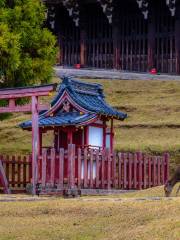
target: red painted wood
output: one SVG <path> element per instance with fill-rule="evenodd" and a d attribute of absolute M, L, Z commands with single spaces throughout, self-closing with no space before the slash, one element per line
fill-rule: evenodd
<path fill-rule="evenodd" d="M 161 172 L 160 169 L 161 171 L 160 165 L 161 167 L 161 157 L 158 157 L 157 160 L 157 185 L 160 186 L 161 184 Z"/>
<path fill-rule="evenodd" d="M 21 156 L 18 156 L 17 170 L 17 177 L 18 185 L 16 186 L 21 187 L 21 183 L 20 185 L 21 181 L 21 173 L 20 175 L 21 171 Z"/>
<path fill-rule="evenodd" d="M 15 186 L 15 167 L 16 157 L 14 156 L 12 156 L 12 170 L 11 168 L 12 174 L 12 179 L 11 183 L 14 188 Z"/>
<path fill-rule="evenodd" d="M 108 148 L 106 151 L 106 158 L 108 162 L 107 167 L 108 168 L 107 171 L 107 188 L 110 189 L 111 187 L 111 171 L 112 167 L 111 162 L 112 164 L 111 158 L 110 151 Z"/>
<path fill-rule="evenodd" d="M 13 107 L 12 106 L 10 107 L 0 107 L 0 113 L 6 113 L 21 112 L 31 112 L 32 107 L 31 104 L 27 105 L 19 106 L 17 105 Z M 47 110 L 49 107 L 49 105 L 38 105 L 38 110 L 40 111 Z"/>
<path fill-rule="evenodd" d="M 151 159 L 153 159 L 153 180 L 152 178 L 153 187 L 157 186 L 156 185 L 156 168 L 157 158 L 155 156 Z"/>
<path fill-rule="evenodd" d="M 101 167 L 101 187 L 104 188 L 105 188 L 105 166 L 106 152 L 104 148 L 102 151 Z"/>
<path fill-rule="evenodd" d="M 124 173 L 123 186 L 125 190 L 127 187 L 127 155 L 128 154 L 124 153 L 122 155 L 122 160 L 124 164 L 124 168 L 123 169 Z"/>
<path fill-rule="evenodd" d="M 56 84 L 52 84 L 50 85 L 38 86 L 34 87 L 24 88 L 14 88 L 4 89 L 0 89 L 0 99 L 14 99 L 26 97 L 39 96 L 45 96 L 49 95 L 49 93 L 55 90 L 56 86 Z"/>
<path fill-rule="evenodd" d="M 122 187 L 122 163 L 121 159 L 122 153 L 118 153 L 118 188 L 121 189 Z"/>
<path fill-rule="evenodd" d="M 146 189 L 147 185 L 147 157 L 144 153 L 143 160 L 143 188 Z"/>
<path fill-rule="evenodd" d="M 165 165 L 165 169 L 164 174 L 165 172 L 164 176 L 165 174 L 165 178 L 164 182 L 166 182 L 169 178 L 169 170 L 170 156 L 168 153 L 165 153 L 164 156 Z"/>
<path fill-rule="evenodd" d="M 51 150 L 51 156 L 50 154 L 51 158 L 50 163 L 51 168 L 49 169 L 51 169 L 50 178 L 50 182 L 53 187 L 55 183 L 55 163 L 56 155 L 55 150 L 53 147 Z"/>
<path fill-rule="evenodd" d="M 137 157 L 138 155 L 138 160 L 137 158 L 138 162 L 138 188 L 141 189 L 142 189 L 142 153 L 140 152 L 139 151 Z"/>
<path fill-rule="evenodd" d="M 132 189 L 132 155 L 130 152 L 128 155 L 128 162 L 129 160 L 128 167 L 128 189 Z"/>
<path fill-rule="evenodd" d="M 71 144 L 69 144 L 68 147 L 68 185 L 70 189 L 73 189 L 75 186 L 75 145 Z"/>
<path fill-rule="evenodd" d="M 100 175 L 99 177 L 100 166 L 99 155 L 99 150 L 96 150 L 96 188 L 99 188 L 99 179 Z"/>
<path fill-rule="evenodd" d="M 112 155 L 112 174 L 113 188 L 116 188 L 117 182 L 117 172 L 116 165 L 116 161 L 117 155 L 116 157 L 116 152 L 113 152 Z"/>
<path fill-rule="evenodd" d="M 152 170 L 151 172 L 152 168 L 152 159 L 149 155 L 148 162 L 148 187 L 150 188 L 152 185 Z"/>
<path fill-rule="evenodd" d="M 38 118 L 38 97 L 34 96 L 32 96 L 32 177 L 33 193 L 35 196 L 36 192 L 36 185 L 38 181 L 38 163 L 39 145 L 39 135 Z"/>
<path fill-rule="evenodd" d="M 43 149 L 42 152 L 42 181 L 41 179 L 42 183 L 42 184 L 43 189 L 46 185 L 46 181 L 47 171 L 47 149 Z"/>
<path fill-rule="evenodd" d="M 80 190 L 81 187 L 81 174 L 82 162 L 81 157 L 82 153 L 80 148 L 78 148 L 78 174 L 77 181 L 77 185 Z"/>
<path fill-rule="evenodd" d="M 87 188 L 88 180 L 88 171 L 87 156 L 87 148 L 85 148 L 84 151 L 84 188 Z"/>
<path fill-rule="evenodd" d="M 164 185 L 165 183 L 165 162 L 164 155 L 163 155 L 161 163 L 161 184 Z"/>
<path fill-rule="evenodd" d="M 90 149 L 90 188 L 93 188 L 93 164 L 94 154 L 93 149 Z"/>
<path fill-rule="evenodd" d="M 136 152 L 134 155 L 134 162 L 133 167 L 134 165 L 133 169 L 134 181 L 134 189 L 137 189 L 137 163 L 138 155 Z"/>
<path fill-rule="evenodd" d="M 6 176 L 3 165 L 1 159 L 0 162 L 0 181 L 3 187 L 4 191 L 4 193 L 9 194 L 10 194 L 10 191 L 7 178 L 6 177 Z"/>
<path fill-rule="evenodd" d="M 63 189 L 64 183 L 64 160 L 65 158 L 64 153 L 64 149 L 62 148 L 60 148 L 59 153 L 59 172 L 58 187 L 61 189 Z"/>
<path fill-rule="evenodd" d="M 110 133 L 110 149 L 112 153 L 114 149 L 114 132 L 113 119 L 111 119 L 111 126 L 110 130 L 111 128 Z"/>

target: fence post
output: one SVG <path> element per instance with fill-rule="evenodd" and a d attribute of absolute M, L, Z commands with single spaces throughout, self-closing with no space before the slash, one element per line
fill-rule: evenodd
<path fill-rule="evenodd" d="M 113 183 L 113 187 L 116 188 L 117 179 L 117 175 L 116 162 L 116 154 L 115 150 L 112 154 L 112 175 Z"/>
<path fill-rule="evenodd" d="M 100 167 L 99 158 L 99 150 L 96 150 L 96 188 L 99 188 L 99 171 Z"/>
<path fill-rule="evenodd" d="M 109 149 L 107 149 L 106 152 L 107 166 L 107 188 L 110 189 L 111 187 L 111 165 L 112 167 L 111 162 L 111 153 Z"/>
<path fill-rule="evenodd" d="M 47 149 L 43 149 L 42 152 L 42 187 L 44 188 L 46 185 L 46 181 L 47 167 Z"/>
<path fill-rule="evenodd" d="M 121 188 L 122 186 L 121 182 L 122 183 L 121 179 L 122 177 L 122 163 L 121 159 L 122 153 L 118 153 L 118 188 L 122 189 Z"/>
<path fill-rule="evenodd" d="M 63 189 L 64 183 L 64 149 L 62 148 L 60 148 L 59 153 L 59 176 L 58 187 L 59 189 Z"/>
<path fill-rule="evenodd" d="M 130 152 L 128 155 L 128 188 L 131 189 L 132 187 L 132 155 Z"/>
<path fill-rule="evenodd" d="M 84 150 L 84 188 L 87 188 L 88 182 L 88 163 L 87 160 L 88 162 L 87 156 L 88 158 L 88 152 L 86 147 Z"/>
<path fill-rule="evenodd" d="M 170 157 L 169 153 L 165 153 L 164 156 L 164 160 L 165 168 L 164 173 L 165 171 L 164 176 L 164 184 L 169 178 L 169 169 Z"/>
<path fill-rule="evenodd" d="M 142 153 L 140 152 L 137 153 L 138 167 L 138 187 L 140 191 L 142 188 Z"/>
<path fill-rule="evenodd" d="M 10 194 L 10 189 L 9 188 L 7 179 L 5 173 L 2 162 L 0 159 L 0 180 L 4 188 L 4 193 L 9 194 Z"/>
<path fill-rule="evenodd" d="M 134 189 L 137 189 L 137 163 L 138 155 L 136 152 L 134 155 Z"/>
<path fill-rule="evenodd" d="M 150 188 L 152 185 L 152 158 L 153 157 L 149 156 L 148 163 L 148 187 Z"/>
<path fill-rule="evenodd" d="M 54 148 L 52 148 L 51 151 L 50 157 L 51 161 L 50 159 L 50 167 L 51 165 L 50 170 L 51 168 L 50 172 L 51 170 L 50 178 L 51 180 L 50 181 L 52 186 L 54 186 L 55 180 L 55 165 L 56 153 Z"/>
<path fill-rule="evenodd" d="M 102 151 L 102 157 L 101 172 L 101 184 L 103 190 L 105 187 L 105 164 L 106 152 L 104 148 Z"/>
<path fill-rule="evenodd" d="M 69 189 L 74 189 L 75 187 L 75 145 L 73 144 L 69 144 L 68 147 L 68 185 Z"/>
<path fill-rule="evenodd" d="M 93 188 L 93 156 L 94 152 L 93 154 L 93 149 L 90 149 L 90 188 Z"/>
<path fill-rule="evenodd" d="M 81 187 L 81 173 L 82 169 L 81 171 L 82 167 L 81 156 L 82 155 L 81 150 L 82 149 L 78 148 L 78 184 L 77 182 L 79 190 Z"/>

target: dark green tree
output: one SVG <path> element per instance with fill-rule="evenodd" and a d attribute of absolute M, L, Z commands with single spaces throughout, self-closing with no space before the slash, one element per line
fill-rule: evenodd
<path fill-rule="evenodd" d="M 52 33 L 48 29 L 44 27 L 46 9 L 43 3 L 39 0 L 0 0 L 0 87 L 13 87 L 30 85 L 49 82 L 53 73 L 53 64 L 55 63 L 57 50 L 55 46 L 56 44 L 56 40 Z"/>

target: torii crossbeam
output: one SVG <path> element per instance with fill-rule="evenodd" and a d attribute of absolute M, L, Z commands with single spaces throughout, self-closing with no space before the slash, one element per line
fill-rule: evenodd
<path fill-rule="evenodd" d="M 43 110 L 47 110 L 49 106 L 38 104 L 38 98 L 42 96 L 47 96 L 53 91 L 56 89 L 56 84 L 51 84 L 49 85 L 39 86 L 18 88 L 0 89 L 0 100 L 7 100 L 8 104 L 4 107 L 0 107 L 0 113 L 24 112 L 31 112 L 32 114 L 32 180 L 33 190 L 32 192 L 35 196 L 36 192 L 36 186 L 38 179 L 38 164 L 39 142 L 39 135 L 38 116 L 38 112 Z M 16 100 L 21 98 L 29 98 L 31 99 L 31 103 L 24 105 L 21 106 L 17 104 Z"/>

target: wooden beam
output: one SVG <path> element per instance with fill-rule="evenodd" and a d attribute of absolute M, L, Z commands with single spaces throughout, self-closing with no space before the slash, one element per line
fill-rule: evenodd
<path fill-rule="evenodd" d="M 12 107 L 0 107 L 0 113 L 6 113 L 21 112 L 31 112 L 32 107 L 31 104 L 26 104 L 28 105 L 21 105 L 23 106 L 15 105 L 14 107 L 10 106 Z M 48 110 L 49 108 L 49 106 L 47 105 L 38 105 L 38 110 L 41 111 Z"/>
<path fill-rule="evenodd" d="M 56 84 L 50 84 L 52 85 L 36 86 L 32 87 L 28 87 L 24 88 L 25 87 L 20 88 L 16 88 L 0 89 L 0 99 L 14 99 L 26 97 L 37 96 L 45 96 L 49 95 L 49 93 L 55 90 L 56 86 Z"/>

